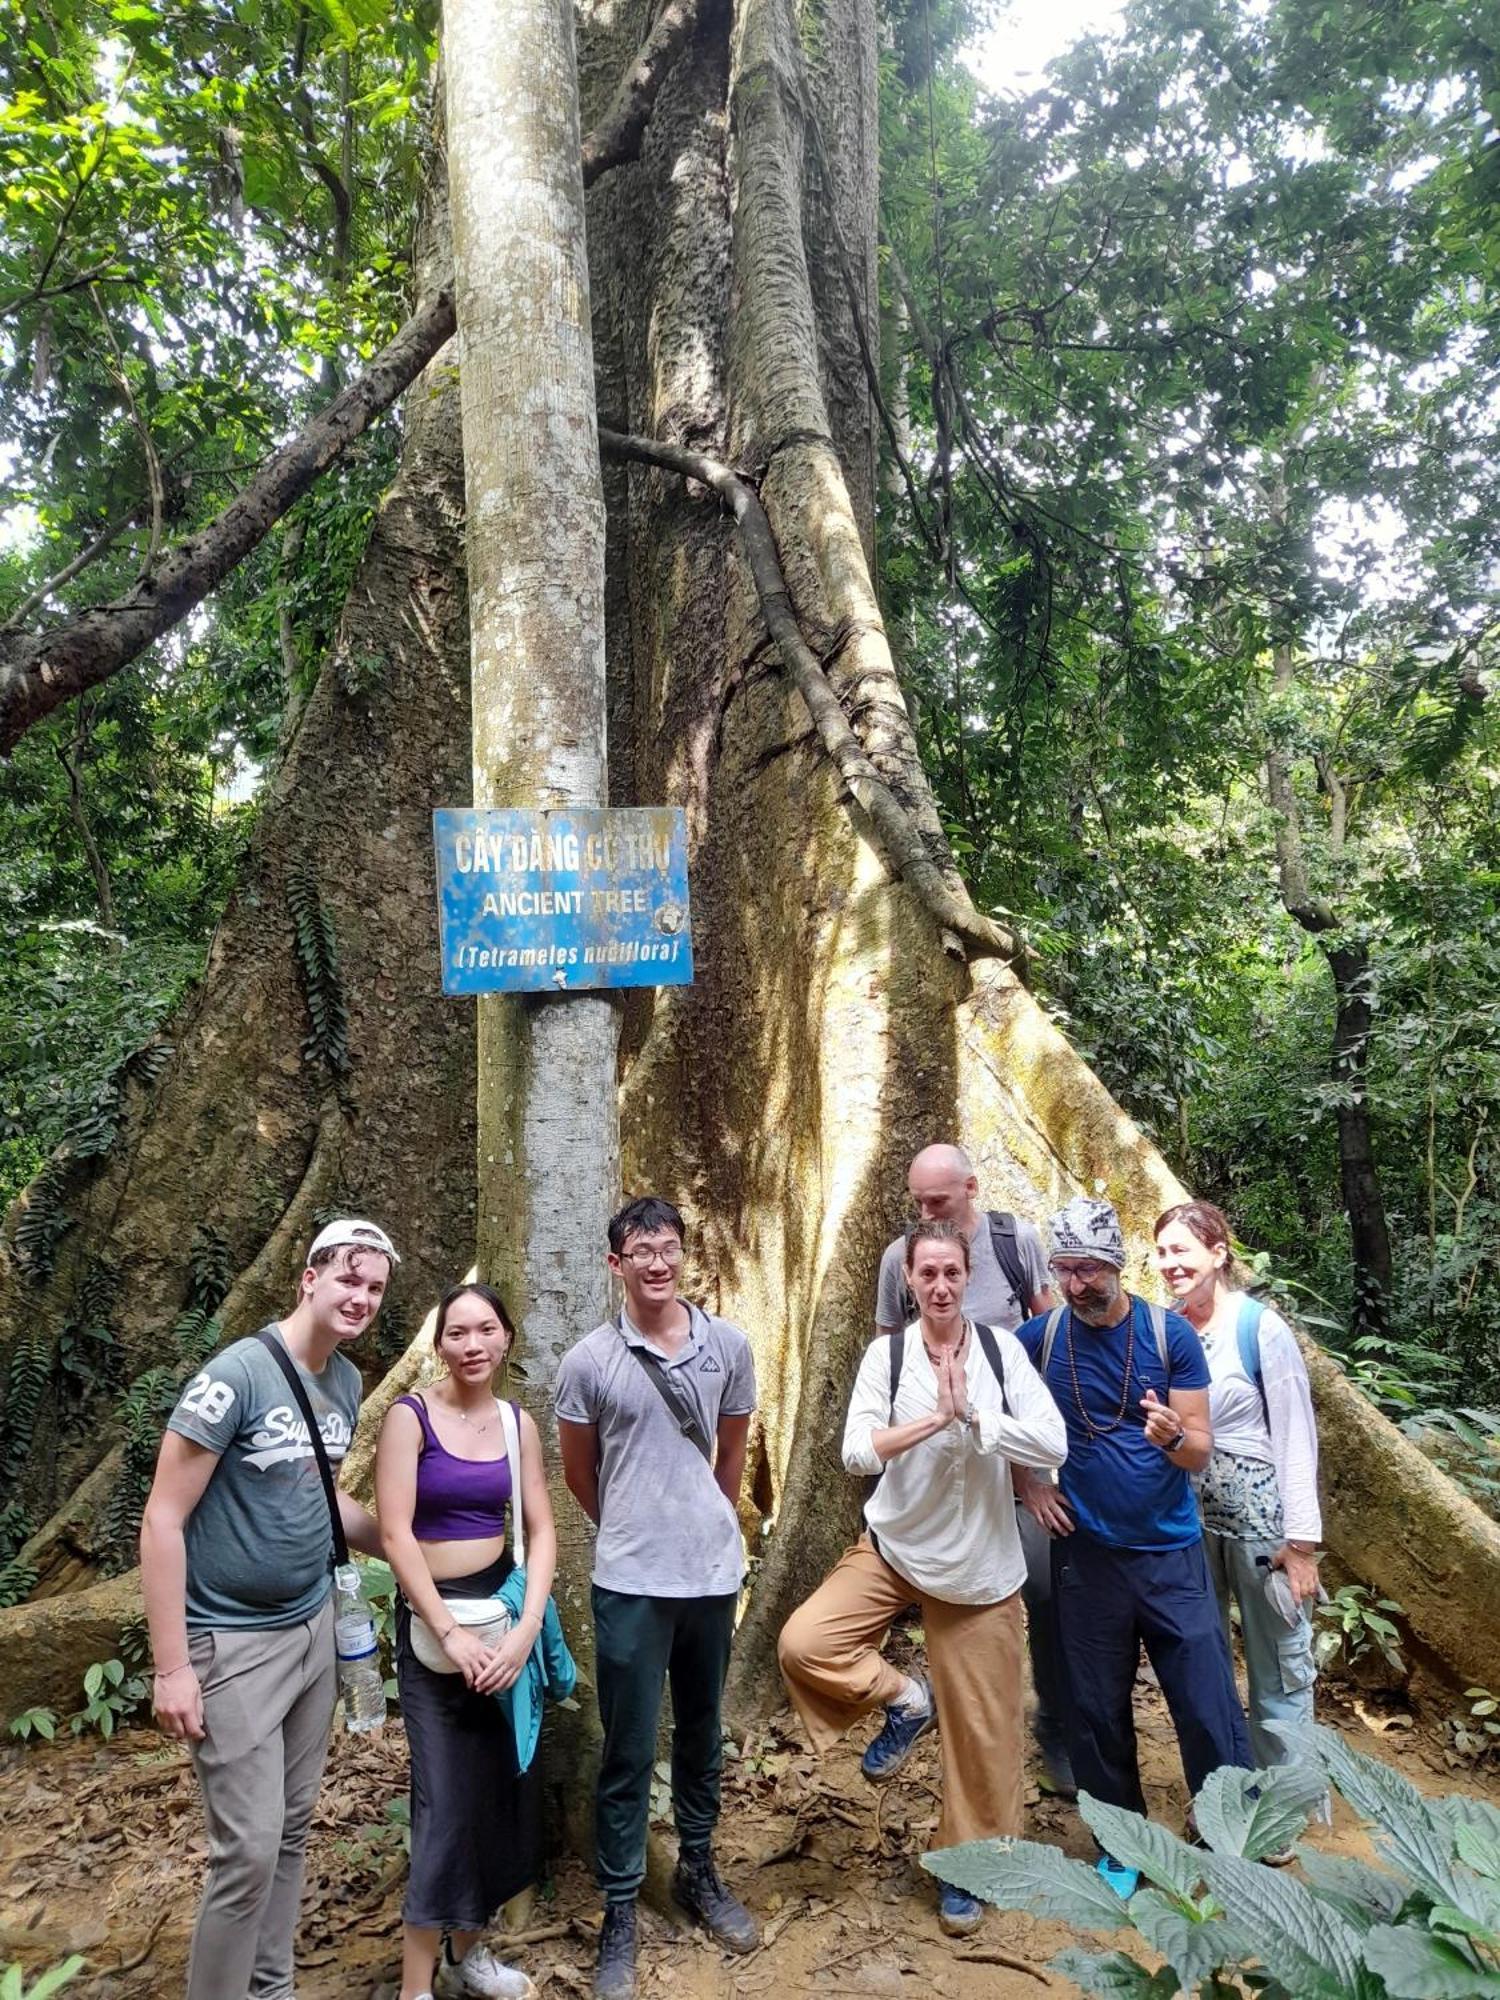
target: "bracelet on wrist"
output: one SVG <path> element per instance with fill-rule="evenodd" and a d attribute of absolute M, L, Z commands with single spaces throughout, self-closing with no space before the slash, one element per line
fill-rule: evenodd
<path fill-rule="evenodd" d="M 444 1632 L 439 1635 L 439 1643 L 446 1643 L 447 1639 L 453 1635 L 459 1628 L 457 1621 L 454 1621 Z"/>
<path fill-rule="evenodd" d="M 1187 1433 L 1185 1428 L 1179 1430 L 1174 1438 L 1164 1444 L 1162 1448 L 1169 1455 L 1174 1455 L 1187 1441 Z"/>
<path fill-rule="evenodd" d="M 193 1664 L 188 1660 L 170 1669 L 155 1669 L 153 1678 L 169 1678 L 185 1670 L 189 1670 Z"/>

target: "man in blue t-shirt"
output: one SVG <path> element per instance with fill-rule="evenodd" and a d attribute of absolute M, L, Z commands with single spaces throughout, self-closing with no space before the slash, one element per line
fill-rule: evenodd
<path fill-rule="evenodd" d="M 1068 1456 L 1056 1488 L 1031 1475 L 1016 1481 L 1025 1503 L 1052 1538 L 1053 1588 L 1057 1635 L 1068 1681 L 1071 1762 L 1077 1785 L 1093 1796 L 1145 1814 L 1136 1756 L 1131 1690 L 1143 1641 L 1171 1712 L 1191 1794 L 1221 1765 L 1251 1766 L 1247 1730 L 1202 1545 L 1201 1522 L 1188 1475 L 1206 1465 L 1213 1444 L 1208 1409 L 1209 1368 L 1198 1336 L 1186 1319 L 1151 1308 L 1123 1289 L 1124 1239 L 1116 1211 L 1105 1201 L 1080 1195 L 1052 1218 L 1052 1274 L 1067 1303 L 1057 1313 L 1030 1318 L 1016 1334 L 1052 1393 L 1067 1426 Z M 1135 1872 L 1103 1856 L 1099 1870 L 1124 1896 L 1134 1892 Z"/>

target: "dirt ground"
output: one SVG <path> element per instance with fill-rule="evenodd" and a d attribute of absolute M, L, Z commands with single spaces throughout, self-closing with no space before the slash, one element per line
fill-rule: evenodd
<path fill-rule="evenodd" d="M 803 1753 L 785 1715 L 729 1762 L 718 1852 L 725 1875 L 764 1922 L 764 1945 L 750 1957 L 730 1961 L 697 1935 L 651 1912 L 644 1914 L 641 1995 L 687 2000 L 747 2000 L 760 1995 L 943 1996 L 943 2000 L 1008 2000 L 1078 1992 L 1046 1964 L 1071 1939 L 1064 1926 L 991 1910 L 978 1937 L 958 1943 L 939 1933 L 931 1883 L 915 1862 L 937 1819 L 936 1745 L 926 1742 L 894 1783 L 878 1791 L 863 1783 L 856 1765 L 868 1727 L 821 1761 Z M 85 1971 L 66 1991 L 87 2000 L 174 2000 L 182 1992 L 186 1946 L 206 1844 L 186 1755 L 145 1730 L 126 1730 L 108 1745 L 95 1738 L 0 1752 L 0 1965 L 15 1957 L 35 1971 L 74 1950 L 86 1955 Z M 298 1956 L 300 2000 L 391 2000 L 398 1988 L 400 1899 L 405 1865 L 399 1822 L 386 1808 L 405 1793 L 405 1738 L 395 1720 L 376 1736 L 335 1740 L 315 1825 Z M 519 1938 L 494 1940 L 549 1996 L 588 1995 L 599 1906 L 584 1869 L 569 1860 L 543 1888 Z M 1321 1715 L 1429 1790 L 1467 1789 L 1500 1798 L 1500 1782 L 1444 1767 L 1440 1734 L 1401 1709 L 1333 1691 L 1322 1699 Z M 1152 1815 L 1180 1829 L 1186 1796 L 1161 1696 L 1145 1685 L 1136 1690 L 1144 1777 Z M 1026 1833 L 1085 1858 L 1094 1850 L 1075 1811 L 1031 1791 Z M 1355 1855 L 1369 1852 L 1355 1820 L 1340 1804 L 1335 1825 L 1310 1835 L 1320 1847 Z"/>

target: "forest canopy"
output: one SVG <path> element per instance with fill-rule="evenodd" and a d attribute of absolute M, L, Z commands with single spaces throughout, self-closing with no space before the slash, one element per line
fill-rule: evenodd
<path fill-rule="evenodd" d="M 1500 1066 L 1500 867 L 1495 688 L 1500 521 L 1500 40 L 1481 0 L 1386 7 L 1359 0 L 1135 0 L 1112 32 L 1081 41 L 1029 92 L 988 95 L 971 68 L 976 11 L 928 0 L 881 10 L 877 574 L 883 615 L 950 845 L 978 906 L 1024 938 L 1027 982 L 1185 1183 L 1222 1203 L 1316 1331 L 1391 1416 L 1445 1432 L 1487 1504 L 1500 1398 L 1500 1215 L 1495 1126 Z M 139 590 L 183 539 L 209 526 L 315 412 L 353 382 L 423 301 L 417 226 L 437 54 L 436 10 L 340 0 L 175 0 L 167 13 L 126 0 L 6 0 L 0 50 L 0 649 Z M 123 1068 L 191 989 L 320 670 L 403 441 L 395 412 L 351 442 L 209 599 L 127 667 L 31 726 L 0 771 L 6 951 L 0 966 L 0 1195 L 17 1196 L 55 1153 L 103 1153 L 119 1122 Z M 338 668 L 351 695 L 383 671 L 378 653 L 353 651 Z M 311 905 L 297 920 L 315 991 L 320 919 Z M 340 1027 L 333 1009 L 313 1033 L 336 1074 Z M 45 1206 L 21 1248 L 48 1255 Z"/>

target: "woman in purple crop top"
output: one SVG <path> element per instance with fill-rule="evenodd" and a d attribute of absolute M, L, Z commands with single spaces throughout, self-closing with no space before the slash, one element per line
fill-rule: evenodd
<path fill-rule="evenodd" d="M 524 1973 L 499 1961 L 479 1940 L 499 1907 L 537 1879 L 540 1838 L 538 1765 L 520 1774 L 510 1720 L 493 1694 L 515 1682 L 541 1629 L 556 1561 L 556 1537 L 537 1430 L 529 1414 L 517 1408 L 521 1455 L 519 1475 L 526 1541 L 526 1599 L 517 1625 L 493 1648 L 454 1621 L 444 1599 L 492 1597 L 513 1567 L 506 1527 L 517 1471 L 509 1461 L 494 1381 L 514 1333 L 500 1296 L 482 1284 L 465 1284 L 448 1291 L 439 1308 L 433 1346 L 446 1373 L 420 1393 L 399 1398 L 384 1418 L 375 1466 L 377 1509 L 386 1551 L 402 1592 L 397 1611 L 396 1672 L 411 1761 L 411 1867 L 404 1906 L 402 2000 L 445 2000 L 464 1994 L 526 2000 L 536 1991 Z M 414 1613 L 440 1641 L 453 1672 L 433 1673 L 414 1655 L 410 1633 Z"/>

